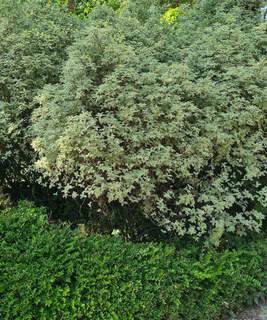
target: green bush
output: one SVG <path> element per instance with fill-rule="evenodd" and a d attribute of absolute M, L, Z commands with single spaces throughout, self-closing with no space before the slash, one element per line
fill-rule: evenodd
<path fill-rule="evenodd" d="M 20 179 L 27 180 L 30 175 L 27 171 L 35 156 L 29 142 L 30 138 L 29 123 L 32 111 L 37 104 L 34 98 L 37 93 L 44 85 L 49 83 L 54 84 L 58 82 L 62 64 L 66 57 L 65 49 L 72 41 L 74 32 L 77 28 L 77 22 L 67 14 L 60 11 L 58 7 L 49 5 L 45 0 L 22 1 L 18 0 L 11 1 L 7 0 L 0 0 L 0 7 L 0 110 L 0 182 L 4 185 L 9 185 Z"/>
<path fill-rule="evenodd" d="M 66 226 L 55 226 L 48 224 L 43 210 L 35 208 L 28 203 L 21 203 L 19 207 L 0 213 L 0 301 L 0 316 L 2 320 L 50 319 L 117 320 L 141 319 L 210 320 L 221 319 L 222 314 L 235 310 L 246 304 L 255 302 L 266 294 L 267 274 L 267 243 L 265 239 L 240 244 L 235 248 L 228 248 L 221 252 L 213 250 L 201 253 L 200 248 L 194 245 L 140 244 L 125 243 L 117 236 L 85 236 L 76 231 L 72 231 Z"/>
<path fill-rule="evenodd" d="M 244 233 L 248 230 L 259 230 L 265 215 L 260 208 L 266 206 L 266 172 L 267 167 L 266 136 L 266 24 L 236 5 L 229 10 L 231 1 L 224 1 L 216 7 L 213 15 L 208 16 L 208 4 L 212 5 L 212 0 L 201 1 L 176 24 L 171 26 L 160 23 L 161 13 L 154 7 L 148 9 L 149 14 L 140 15 L 140 7 L 131 5 L 121 11 L 119 16 L 103 8 L 99 8 L 90 15 L 83 30 L 69 50 L 69 58 L 63 69 L 62 84 L 44 88 L 39 97 L 40 107 L 34 112 L 33 121 L 34 140 L 33 146 L 40 156 L 35 165 L 52 186 L 59 187 L 66 196 L 88 200 L 98 204 L 103 214 L 108 213 L 111 205 L 133 208 L 132 215 L 139 206 L 145 215 L 171 233 L 198 237 L 214 231 L 219 237 L 226 232 Z"/>

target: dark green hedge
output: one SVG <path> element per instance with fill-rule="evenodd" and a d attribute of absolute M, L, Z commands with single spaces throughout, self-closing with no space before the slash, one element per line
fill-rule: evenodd
<path fill-rule="evenodd" d="M 124 320 L 137 319 L 152 320 L 157 319 L 194 320 L 222 319 L 222 314 L 239 308 L 243 305 L 250 303 L 264 295 L 267 282 L 267 240 L 257 240 L 237 245 L 236 248 L 226 249 L 222 252 L 211 250 L 202 254 L 198 247 L 190 245 L 185 247 L 163 244 L 140 244 L 124 243 L 119 237 L 92 236 L 88 237 L 65 226 L 55 226 L 49 225 L 43 210 L 35 208 L 28 203 L 21 203 L 18 208 L 0 213 L 0 319 L 50 319 L 83 319 Z"/>

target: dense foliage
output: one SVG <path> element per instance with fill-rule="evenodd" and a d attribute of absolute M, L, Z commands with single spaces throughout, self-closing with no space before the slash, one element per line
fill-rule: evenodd
<path fill-rule="evenodd" d="M 262 0 L 0 0 L 0 309 L 0 320 L 61 319 L 102 320 L 217 320 L 267 296 L 267 233 L 255 234 L 266 227 L 267 201 L 267 63 L 267 26 L 259 12 Z M 71 226 L 55 222 L 58 218 L 71 221 Z M 25 201 L 15 205 L 17 199 L 32 199 L 36 204 Z M 40 209 L 38 205 L 45 205 L 47 209 Z"/>
<path fill-rule="evenodd" d="M 201 253 L 198 246 L 187 245 L 182 247 L 164 244 L 137 244 L 125 243 L 117 237 L 86 236 L 77 231 L 72 231 L 66 226 L 49 226 L 43 211 L 33 207 L 27 203 L 21 203 L 19 207 L 0 213 L 0 270 L 0 316 L 2 320 L 13 319 L 86 319 L 121 320 L 138 319 L 151 320 L 162 319 L 211 320 L 222 319 L 221 315 L 260 298 L 266 289 L 267 279 L 266 259 L 267 255 L 267 240 L 240 243 L 236 248 L 229 248 L 220 253 L 213 250 Z"/>
<path fill-rule="evenodd" d="M 45 84 L 58 82 L 62 64 L 66 57 L 65 48 L 73 41 L 73 33 L 77 28 L 77 24 L 73 18 L 62 12 L 55 6 L 48 5 L 46 1 L 30 1 L 23 2 L 19 0 L 0 0 L 0 36 L 1 40 L 0 47 L 0 169 L 0 185 L 10 186 L 16 181 L 23 179 L 29 180 L 29 168 L 35 156 L 30 146 L 30 139 L 29 122 L 32 110 L 36 107 L 35 97 L 37 93 Z"/>
<path fill-rule="evenodd" d="M 266 80 L 266 24 L 232 0 L 223 1 L 215 6 L 212 0 L 205 0 L 199 2 L 173 25 L 161 23 L 161 11 L 149 6 L 140 13 L 140 7 L 130 2 L 118 15 L 106 8 L 97 8 L 90 16 L 69 51 L 69 57 L 63 69 L 62 83 L 48 86 L 39 95 L 40 108 L 35 110 L 33 120 L 34 141 L 33 146 L 39 156 L 36 167 L 50 185 L 61 189 L 64 195 L 97 203 L 103 214 L 108 214 L 111 206 L 115 205 L 128 208 L 130 216 L 139 208 L 148 217 L 171 233 L 198 237 L 212 231 L 219 237 L 225 232 L 235 232 L 241 234 L 249 230 L 259 230 L 264 218 L 263 209 L 266 205 L 266 174 L 267 170 L 266 133 Z"/>

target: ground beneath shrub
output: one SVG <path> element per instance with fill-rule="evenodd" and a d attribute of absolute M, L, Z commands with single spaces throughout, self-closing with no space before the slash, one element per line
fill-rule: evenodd
<path fill-rule="evenodd" d="M 246 311 L 240 314 L 235 320 L 267 320 L 267 302 L 265 302 L 265 303 L 259 306 L 252 309 Z"/>

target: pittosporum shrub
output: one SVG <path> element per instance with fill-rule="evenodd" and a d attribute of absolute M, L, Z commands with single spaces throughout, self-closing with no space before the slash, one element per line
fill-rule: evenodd
<path fill-rule="evenodd" d="M 29 175 L 25 173 L 35 156 L 29 142 L 30 137 L 29 122 L 32 110 L 36 107 L 35 95 L 44 85 L 49 83 L 54 84 L 58 82 L 62 64 L 66 57 L 65 48 L 73 41 L 73 34 L 77 27 L 77 22 L 67 14 L 60 11 L 58 7 L 47 4 L 46 0 L 22 1 L 16 0 L 12 1 L 6 0 L 0 0 L 0 7 L 0 130 L 0 180 L 3 185 L 10 185 L 23 176 L 23 180 L 28 179 Z"/>
<path fill-rule="evenodd" d="M 267 239 L 231 243 L 234 248 L 229 247 L 220 252 L 213 250 L 202 252 L 197 245 L 163 244 L 156 243 L 138 244 L 126 243 L 116 236 L 87 236 L 78 231 L 72 231 L 66 226 L 57 226 L 49 224 L 43 210 L 34 207 L 28 203 L 21 203 L 19 207 L 0 213 L 0 318 L 4 320 L 52 319 L 115 320 L 166 320 L 221 320 L 226 313 L 237 310 L 241 307 L 259 300 L 266 294 L 267 274 Z"/>
<path fill-rule="evenodd" d="M 108 214 L 110 204 L 141 208 L 146 216 L 170 232 L 197 237 L 213 231 L 219 239 L 224 232 L 233 232 L 242 234 L 248 230 L 259 230 L 264 216 L 261 209 L 266 206 L 266 171 L 267 167 L 266 138 L 266 25 L 237 7 L 225 12 L 218 9 L 214 22 L 207 25 L 198 20 L 199 6 L 173 27 L 161 23 L 155 7 L 150 9 L 150 14 L 142 21 L 126 9 L 118 16 L 102 9 L 91 16 L 86 27 L 69 50 L 69 58 L 64 67 L 61 84 L 47 86 L 39 96 L 40 107 L 34 112 L 33 121 L 34 138 L 33 145 L 40 158 L 36 163 L 37 169 L 50 181 L 50 185 L 59 187 L 67 197 L 87 199 L 98 204 L 103 214 Z"/>

